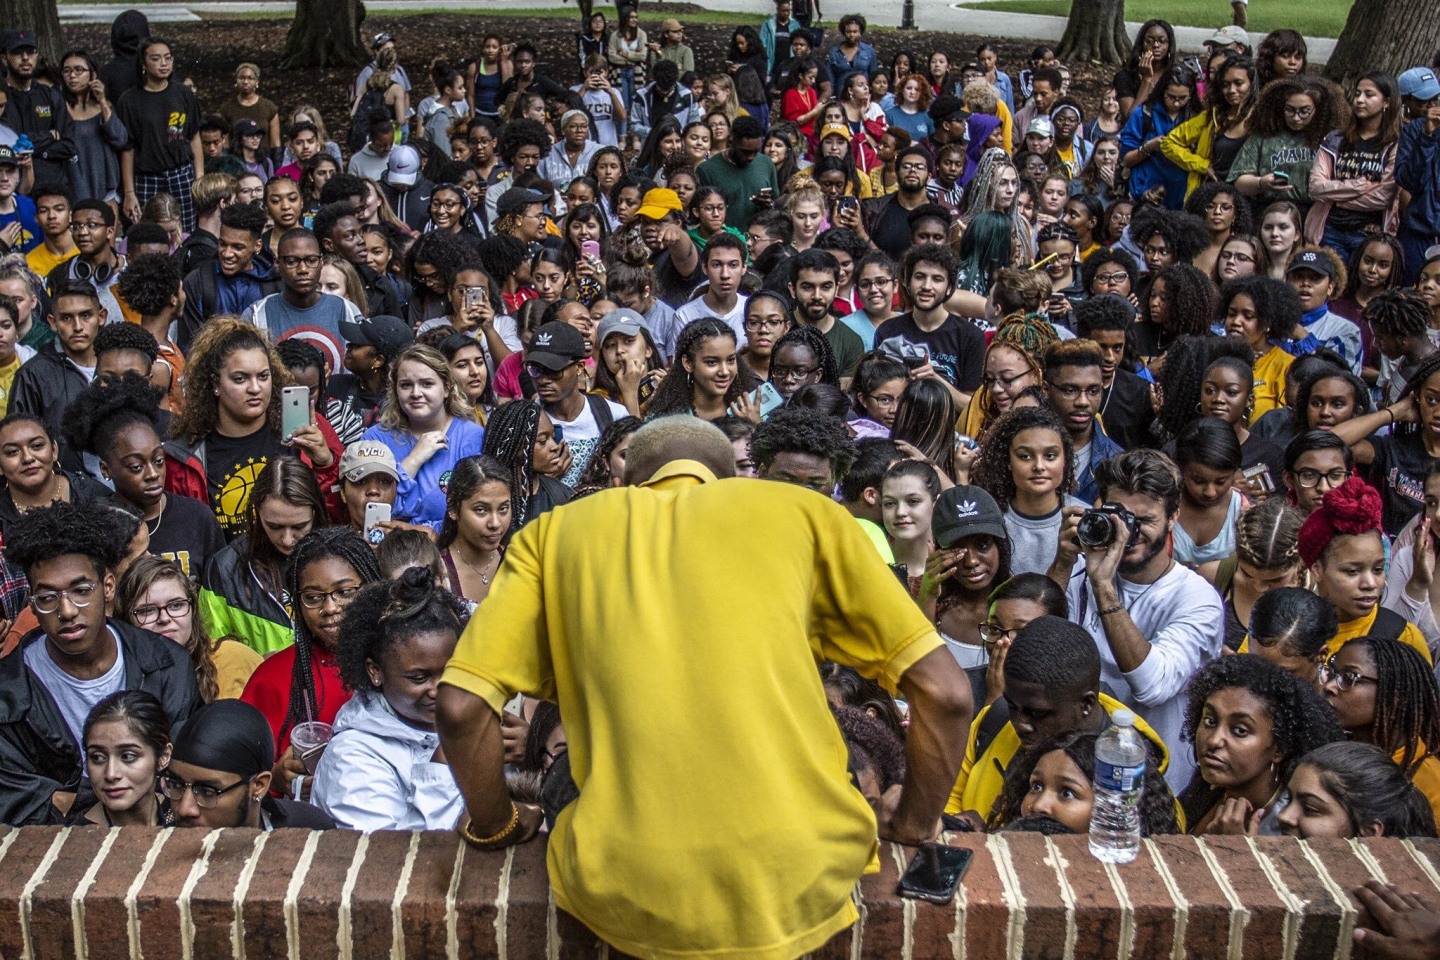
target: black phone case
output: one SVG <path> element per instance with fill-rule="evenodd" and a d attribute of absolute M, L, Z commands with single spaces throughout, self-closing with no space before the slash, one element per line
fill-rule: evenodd
<path fill-rule="evenodd" d="M 911 899 L 918 899 L 941 905 L 948 904 L 952 899 L 972 860 L 973 852 L 969 849 L 932 843 L 922 845 L 911 860 L 898 884 L 898 895 Z"/>

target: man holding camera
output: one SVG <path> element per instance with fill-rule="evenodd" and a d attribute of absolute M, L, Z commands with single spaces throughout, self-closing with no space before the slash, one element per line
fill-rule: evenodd
<path fill-rule="evenodd" d="M 1224 611 L 1216 591 L 1201 576 L 1174 561 L 1168 549 L 1170 534 L 1178 514 L 1181 477 L 1171 459 L 1156 451 L 1139 448 L 1096 465 L 1094 474 L 1103 506 L 1095 511 L 1068 507 L 1050 577 L 1066 589 L 1072 619 L 1095 636 L 1102 660 L 1102 680 L 1116 698 L 1134 709 L 1167 743 L 1180 744 L 1185 721 L 1185 687 L 1195 671 L 1222 653 Z M 1165 778 L 1177 793 L 1188 784 L 1196 767 L 1192 751 L 1174 750 Z M 1076 562 L 1083 554 L 1083 566 L 1075 570 Z"/>

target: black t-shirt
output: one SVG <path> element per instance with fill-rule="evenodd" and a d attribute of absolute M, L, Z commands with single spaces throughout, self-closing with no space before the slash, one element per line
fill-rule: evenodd
<path fill-rule="evenodd" d="M 661 253 L 653 265 L 653 274 L 656 286 L 654 293 L 661 300 L 676 310 L 695 298 L 693 292 L 703 275 L 698 265 L 694 273 L 687 275 L 681 273 L 675 266 L 668 250 Z"/>
<path fill-rule="evenodd" d="M 1111 386 L 1103 397 L 1101 415 L 1106 436 L 1127 450 L 1147 445 L 1150 440 L 1148 426 L 1154 419 L 1149 390 L 1149 384 L 1137 375 L 1126 370 L 1117 370 Z"/>
<path fill-rule="evenodd" d="M 932 365 L 938 374 L 962 392 L 973 393 L 981 383 L 986 345 L 984 334 L 970 322 L 955 315 L 949 315 L 938 329 L 928 332 L 921 329 L 911 313 L 905 313 L 886 321 L 876 330 L 875 341 L 877 347 L 889 338 L 900 337 L 911 344 L 923 344 L 928 348 Z"/>
<path fill-rule="evenodd" d="M 270 459 L 292 451 L 282 444 L 267 424 L 249 436 L 229 437 L 213 433 L 206 439 L 205 450 L 206 476 L 211 508 L 227 542 L 244 531 L 249 496 L 261 471 Z"/>
<path fill-rule="evenodd" d="M 1270 440 L 1252 431 L 1241 448 L 1242 454 L 1242 471 L 1258 465 L 1264 465 L 1269 473 L 1274 490 L 1284 490 L 1283 472 L 1284 466 L 1284 451 Z"/>
<path fill-rule="evenodd" d="M 125 91 L 115 109 L 131 138 L 131 146 L 135 149 L 134 168 L 136 173 L 150 175 L 163 173 L 192 163 L 191 140 L 197 134 L 201 110 L 195 94 L 179 80 L 172 80 L 163 91 L 149 92 L 141 85 Z"/>
<path fill-rule="evenodd" d="M 1419 435 L 1409 434 L 1403 437 L 1377 435 L 1367 438 L 1374 452 L 1374 458 L 1368 470 L 1368 480 L 1380 493 L 1383 505 L 1382 525 L 1386 534 L 1393 537 L 1424 507 L 1425 476 L 1431 459 L 1427 454 Z"/>
<path fill-rule="evenodd" d="M 373 392 L 365 391 L 359 378 L 351 374 L 335 374 L 328 380 L 325 398 L 325 414 L 341 443 L 347 445 L 360 439 L 364 431 L 376 421 L 385 396 L 385 389 Z"/>
<path fill-rule="evenodd" d="M 169 493 L 164 508 L 150 532 L 149 553 L 175 562 L 186 575 L 193 579 L 198 579 L 210 557 L 224 548 L 225 542 L 215 515 L 205 504 L 191 497 Z"/>
<path fill-rule="evenodd" d="M 1358 139 L 1347 148 L 1342 144 L 1334 163 L 1333 178 L 1337 180 L 1366 179 L 1376 183 L 1384 177 L 1386 147 L 1379 137 Z M 1326 223 L 1336 230 L 1359 231 L 1369 226 L 1382 224 L 1384 215 L 1384 210 L 1364 211 L 1350 210 L 1335 204 L 1331 209 Z"/>
<path fill-rule="evenodd" d="M 1113 82 L 1117 99 L 1136 99 L 1141 83 L 1138 73 L 1128 67 L 1124 67 L 1115 74 Z"/>
<path fill-rule="evenodd" d="M 875 246 L 898 262 L 902 259 L 911 245 L 912 234 L 909 222 L 910 211 L 906 210 L 897 200 L 892 199 L 870 227 L 870 234 Z"/>

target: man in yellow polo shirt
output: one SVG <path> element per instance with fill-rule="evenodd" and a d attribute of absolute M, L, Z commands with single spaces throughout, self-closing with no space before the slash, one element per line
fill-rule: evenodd
<path fill-rule="evenodd" d="M 734 477 L 733 447 L 717 429 L 691 417 L 670 417 L 636 431 L 627 455 L 626 486 L 602 492 L 543 515 L 515 536 L 491 592 L 462 638 L 442 679 L 438 711 L 442 745 L 468 805 L 457 830 L 473 845 L 493 849 L 530 839 L 539 827 L 539 810 L 514 804 L 505 792 L 500 711 L 519 692 L 557 702 L 565 725 L 577 798 L 554 818 L 546 857 L 555 901 L 619 951 L 648 957 L 792 958 L 813 950 L 857 919 L 851 896 L 857 878 L 876 864 L 876 833 L 911 845 L 931 839 L 960 762 L 972 708 L 968 680 L 845 509 L 825 496 L 790 485 Z M 816 663 L 839 662 L 902 692 L 910 705 L 906 781 L 871 810 L 848 776 L 846 748 L 826 702 Z"/>

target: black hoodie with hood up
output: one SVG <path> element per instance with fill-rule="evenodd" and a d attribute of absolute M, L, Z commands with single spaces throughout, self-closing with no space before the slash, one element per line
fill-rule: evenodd
<path fill-rule="evenodd" d="M 116 17 L 112 24 L 111 33 L 112 60 L 100 68 L 99 75 L 105 86 L 107 98 L 111 104 L 118 103 L 121 94 L 139 84 L 139 69 L 138 52 L 140 44 L 150 36 L 150 27 L 147 17 L 137 10 L 127 10 Z"/>

